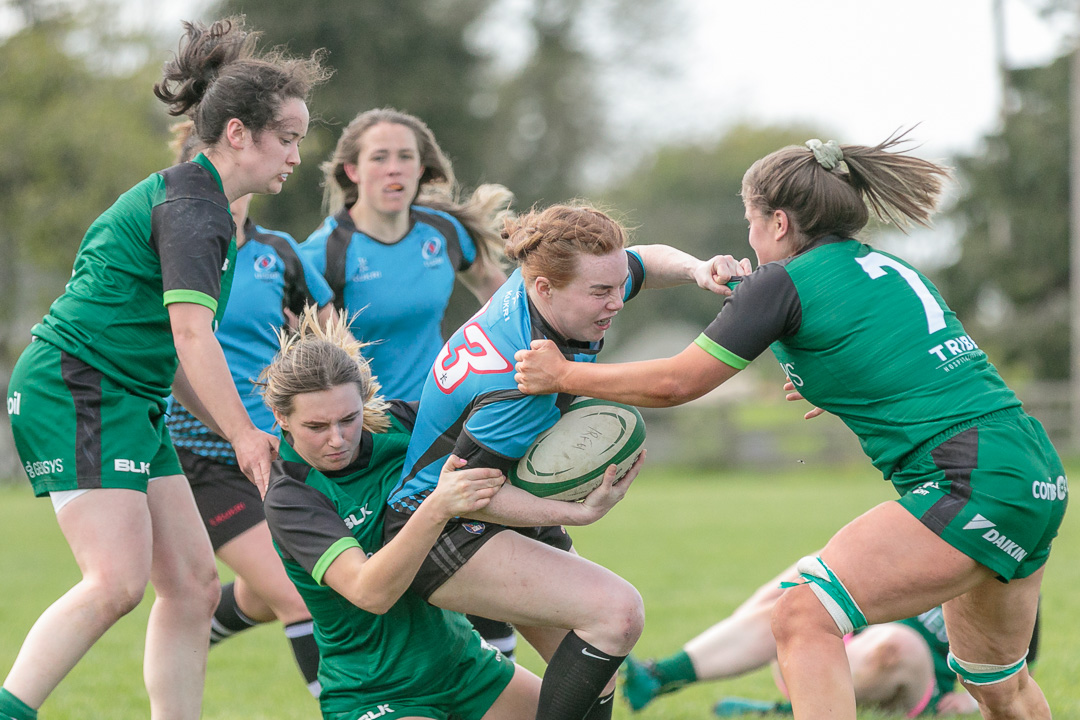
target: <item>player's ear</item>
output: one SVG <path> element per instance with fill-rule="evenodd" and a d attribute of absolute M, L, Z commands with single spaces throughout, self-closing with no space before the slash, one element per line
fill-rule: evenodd
<path fill-rule="evenodd" d="M 289 432 L 288 422 L 288 418 L 280 413 L 276 410 L 272 410 L 275 420 L 280 428 L 285 432 Z"/>
<path fill-rule="evenodd" d="M 791 223 L 786 211 L 779 209 L 775 209 L 770 218 L 770 226 L 778 240 L 788 235 L 791 229 Z"/>
<path fill-rule="evenodd" d="M 550 298 L 552 287 L 552 285 L 546 277 L 538 276 L 534 281 L 534 289 L 537 294 L 545 299 Z"/>
<path fill-rule="evenodd" d="M 346 163 L 342 166 L 347 177 L 355 184 L 359 185 L 360 182 L 359 177 L 358 167 L 356 163 Z"/>

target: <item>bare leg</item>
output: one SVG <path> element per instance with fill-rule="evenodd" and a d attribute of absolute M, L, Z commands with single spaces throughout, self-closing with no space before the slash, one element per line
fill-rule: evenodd
<path fill-rule="evenodd" d="M 151 522 L 145 495 L 137 490 L 95 489 L 77 497 L 59 511 L 56 517 L 83 576 L 79 582 L 41 614 L 29 632 L 4 683 L 6 689 L 32 708 L 38 708 L 66 675 L 105 631 L 139 604 L 150 576 L 151 558 Z"/>
<path fill-rule="evenodd" d="M 144 665 L 144 677 L 150 698 L 152 719 L 198 719 L 201 709 L 211 617 L 218 601 L 220 590 L 211 546 L 186 479 L 182 476 L 171 476 L 151 481 L 147 496 L 153 524 L 153 558 L 151 578 L 156 594 L 147 629 Z"/>
<path fill-rule="evenodd" d="M 1003 665 L 1015 662 L 1027 652 L 1035 620 L 1039 593 L 1044 567 L 1027 578 L 1011 581 L 1006 584 L 990 578 L 969 592 L 946 603 L 943 608 L 952 653 L 959 658 L 972 663 Z M 1025 668 L 1005 681 L 989 685 L 976 686 L 965 683 L 964 686 L 979 703 L 983 716 L 988 720 L 1041 720 L 1051 718 L 1051 713 L 1043 693 Z"/>
<path fill-rule="evenodd" d="M 482 720 L 530 720 L 535 717 L 536 713 L 541 684 L 540 678 L 521 666 L 515 666 L 515 673 L 513 679 L 484 716 Z"/>
<path fill-rule="evenodd" d="M 236 599 L 241 610 L 249 617 L 260 622 L 267 622 L 278 619 L 287 625 L 311 618 L 310 613 L 288 576 L 273 546 L 267 523 L 263 521 L 221 546 L 217 554 L 236 574 L 235 587 Z"/>
<path fill-rule="evenodd" d="M 743 674 L 764 666 L 776 658 L 776 644 L 772 634 L 770 620 L 773 608 L 783 591 L 780 587 L 781 581 L 792 581 L 799 577 L 793 565 L 775 578 L 764 584 L 728 617 L 712 626 L 684 645 L 684 650 L 691 659 L 699 681 L 723 679 Z"/>
<path fill-rule="evenodd" d="M 875 507 L 840 530 L 821 553 L 821 557 L 840 578 L 871 624 L 911 617 L 991 579 L 993 573 L 945 543 L 897 503 L 889 502 Z M 792 699 L 796 718 L 855 718 L 855 697 L 852 678 L 843 642 L 835 622 L 806 585 L 785 591 L 774 609 L 772 627 L 777 643 L 780 668 Z"/>

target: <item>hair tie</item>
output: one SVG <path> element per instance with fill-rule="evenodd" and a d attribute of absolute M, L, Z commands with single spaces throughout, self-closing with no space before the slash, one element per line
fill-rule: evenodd
<path fill-rule="evenodd" d="M 815 159 L 824 169 L 829 170 L 840 167 L 841 171 L 846 171 L 847 169 L 842 150 L 834 139 L 824 143 L 818 139 L 812 139 L 805 142 L 805 146 L 812 151 Z"/>

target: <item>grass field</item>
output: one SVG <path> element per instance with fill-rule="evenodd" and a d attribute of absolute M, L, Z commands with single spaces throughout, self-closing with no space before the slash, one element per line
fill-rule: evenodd
<path fill-rule="evenodd" d="M 821 546 L 843 523 L 892 494 L 888 484 L 876 480 L 869 465 L 837 469 L 798 464 L 786 472 L 762 474 L 690 473 L 651 469 L 642 474 L 627 499 L 595 526 L 573 530 L 580 553 L 608 566 L 635 584 L 646 600 L 647 628 L 634 653 L 640 656 L 665 655 L 736 607 L 750 592 L 800 556 Z M 77 580 L 76 567 L 54 521 L 50 503 L 32 498 L 25 484 L 0 487 L 0 574 L 6 585 L 0 595 L 0 673 L 6 673 L 25 634 L 39 612 Z M 260 627 L 225 643 L 210 655 L 203 717 L 212 720 L 253 720 L 267 718 L 318 718 L 317 706 L 303 687 L 279 627 Z M 147 600 L 102 639 L 41 709 L 42 720 L 123 720 L 149 717 L 141 676 L 141 649 L 150 593 Z M 1044 585 L 1043 642 L 1036 674 L 1058 718 L 1080 720 L 1080 627 L 1080 514 L 1074 510 L 1056 543 Z M 721 695 L 741 695 L 773 700 L 777 694 L 766 670 L 734 680 L 696 686 L 660 699 L 635 716 L 620 701 L 615 718 L 703 720 L 711 716 L 711 706 Z M 543 668 L 527 648 L 521 661 L 538 672 Z M 1080 464 L 1072 463 L 1074 477 L 1080 476 Z M 881 718 L 866 712 L 861 718 Z"/>

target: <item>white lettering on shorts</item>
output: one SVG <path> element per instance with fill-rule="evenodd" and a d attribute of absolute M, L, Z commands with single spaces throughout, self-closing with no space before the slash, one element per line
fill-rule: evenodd
<path fill-rule="evenodd" d="M 1060 476 L 1055 480 L 1049 477 L 1047 481 L 1034 481 L 1032 485 L 1032 493 L 1034 498 L 1048 501 L 1064 500 L 1067 494 L 1067 482 L 1064 476 Z"/>
<path fill-rule="evenodd" d="M 997 530 L 992 528 L 981 537 L 999 548 L 1008 555 L 1018 561 L 1022 561 L 1028 552 Z"/>
<path fill-rule="evenodd" d="M 983 529 L 995 527 L 995 523 L 987 519 L 980 514 L 976 514 L 964 527 L 963 530 L 976 529 Z"/>
<path fill-rule="evenodd" d="M 150 463 L 126 459 L 114 459 L 114 470 L 117 472 L 125 472 L 150 475 Z"/>
<path fill-rule="evenodd" d="M 379 704 L 376 710 L 369 711 L 358 717 L 357 720 L 373 720 L 395 712 L 389 704 Z"/>
<path fill-rule="evenodd" d="M 55 458 L 57 459 L 38 461 L 27 461 L 24 465 L 24 469 L 30 479 L 45 475 L 50 475 L 63 472 L 63 458 Z"/>

